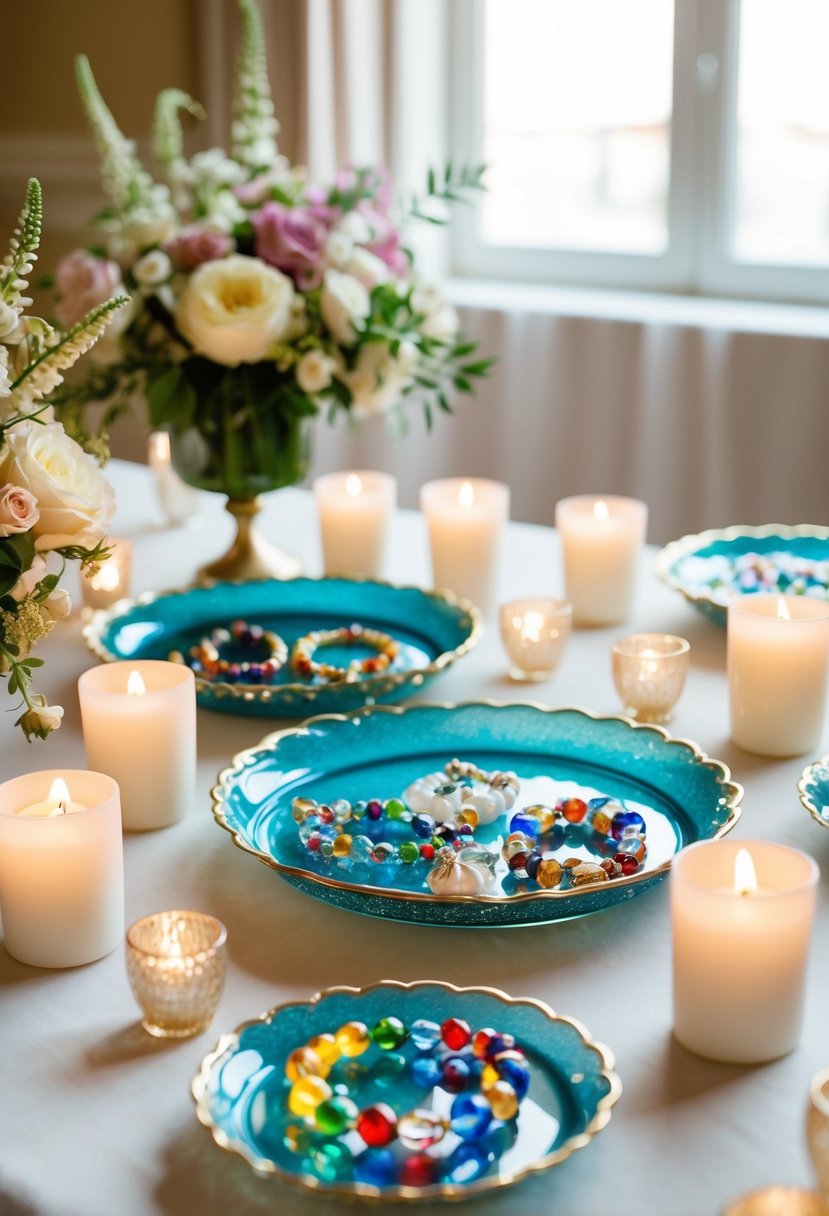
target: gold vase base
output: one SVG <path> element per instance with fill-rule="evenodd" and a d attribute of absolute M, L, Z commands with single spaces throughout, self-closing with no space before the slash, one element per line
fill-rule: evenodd
<path fill-rule="evenodd" d="M 201 567 L 197 574 L 197 582 L 262 580 L 267 579 L 287 580 L 298 576 L 301 572 L 301 564 L 298 558 L 271 544 L 256 528 L 255 517 L 262 508 L 259 498 L 250 500 L 228 500 L 226 508 L 236 522 L 236 536 L 231 546 L 222 557 Z"/>

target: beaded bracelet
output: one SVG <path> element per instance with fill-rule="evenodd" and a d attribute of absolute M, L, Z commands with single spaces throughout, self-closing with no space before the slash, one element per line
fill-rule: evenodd
<path fill-rule="evenodd" d="M 356 1177 L 382 1186 L 398 1180 L 404 1185 L 428 1185 L 436 1180 L 439 1169 L 450 1170 L 456 1165 L 451 1156 L 440 1161 L 426 1152 L 451 1133 L 471 1149 L 462 1154 L 468 1172 L 470 1151 L 482 1173 L 499 1153 L 484 1143 L 516 1117 L 530 1086 L 529 1063 L 512 1036 L 487 1027 L 474 1032 L 466 1021 L 451 1016 L 441 1024 L 420 1017 L 407 1026 L 395 1016 L 385 1016 L 371 1029 L 363 1022 L 349 1021 L 332 1033 L 320 1033 L 290 1053 L 285 1064 L 288 1109 L 316 1133 L 327 1138 L 311 1157 L 324 1169 L 353 1167 Z M 427 1090 L 437 1086 L 455 1096 L 447 1119 L 430 1109 L 415 1108 L 399 1115 L 387 1103 L 377 1102 L 361 1109 L 349 1095 L 347 1082 L 353 1073 L 352 1060 L 375 1046 L 385 1053 L 396 1053 L 409 1041 L 416 1051 L 408 1066 L 414 1083 Z M 395 1141 L 418 1155 L 398 1163 L 386 1149 Z M 338 1139 L 354 1131 L 366 1147 L 354 1157 L 348 1143 Z M 299 1152 L 307 1147 L 293 1128 L 293 1146 Z M 347 1062 L 345 1068 L 335 1069 L 341 1058 Z"/>
<path fill-rule="evenodd" d="M 203 678 L 212 682 L 260 684 L 270 682 L 281 669 L 287 659 L 287 647 L 283 639 L 274 632 L 264 630 L 261 626 L 237 620 L 229 628 L 218 627 L 188 650 L 186 658 L 179 650 L 168 654 L 168 661 L 184 663 Z M 252 658 L 238 661 L 225 658 L 222 652 L 230 645 L 236 651 L 267 652 L 267 657 L 260 661 Z"/>
<path fill-rule="evenodd" d="M 451 817 L 465 807 L 475 810 L 479 823 L 490 824 L 513 807 L 520 791 L 520 782 L 514 772 L 486 772 L 473 763 L 453 759 L 439 772 L 429 774 L 410 784 L 404 792 L 404 800 L 413 811 L 430 814 L 439 822 Z"/>
<path fill-rule="evenodd" d="M 560 800 L 553 808 L 539 804 L 525 808 L 512 816 L 501 854 L 513 875 L 532 879 L 545 889 L 558 888 L 566 878 L 573 887 L 634 875 L 647 856 L 645 820 L 642 816 L 608 797 L 595 797 L 588 802 L 576 797 Z M 554 850 L 543 845 L 543 837 L 552 833 L 563 822 L 570 827 L 583 824 L 585 841 L 592 835 L 601 838 L 603 849 L 613 840 L 615 854 L 596 863 L 570 856 L 560 863 L 552 854 Z"/>
<path fill-rule="evenodd" d="M 291 652 L 291 667 L 295 673 L 305 678 L 315 678 L 328 683 L 354 682 L 364 675 L 376 675 L 386 670 L 399 653 L 399 643 L 389 635 L 373 628 L 353 624 L 339 629 L 314 631 L 297 640 Z M 378 653 L 363 659 L 354 659 L 346 667 L 313 661 L 313 654 L 322 647 L 362 644 L 372 648 Z"/>

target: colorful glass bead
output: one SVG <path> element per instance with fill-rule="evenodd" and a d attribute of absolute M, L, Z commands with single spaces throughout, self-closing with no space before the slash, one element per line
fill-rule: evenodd
<path fill-rule="evenodd" d="M 420 856 L 425 860 L 433 860 L 435 855 L 436 850 L 434 844 L 430 843 L 425 843 L 420 846 Z"/>
<path fill-rule="evenodd" d="M 425 1019 L 417 1019 L 411 1023 L 410 1031 L 411 1039 L 418 1051 L 431 1051 L 441 1041 L 441 1028 L 438 1023 Z"/>
<path fill-rule="evenodd" d="M 420 850 L 417 844 L 413 841 L 405 841 L 400 844 L 398 851 L 401 861 L 407 864 L 412 864 L 418 861 L 420 854 Z"/>
<path fill-rule="evenodd" d="M 383 810 L 383 806 L 381 802 L 373 798 L 366 803 L 366 816 L 368 819 L 376 821 L 382 818 Z"/>
<path fill-rule="evenodd" d="M 544 834 L 550 831 L 555 825 L 557 817 L 555 811 L 551 808 L 543 804 L 535 804 L 524 809 L 523 814 L 533 817 L 537 821 L 540 833 Z"/>
<path fill-rule="evenodd" d="M 354 861 L 361 862 L 368 862 L 371 858 L 374 848 L 374 842 L 368 837 L 364 835 L 360 835 L 352 838 L 351 856 Z"/>
<path fill-rule="evenodd" d="M 337 1046 L 335 1036 L 330 1033 L 323 1033 L 309 1039 L 307 1046 L 318 1055 L 321 1060 L 330 1067 L 339 1059 L 340 1052 Z"/>
<path fill-rule="evenodd" d="M 617 861 L 606 857 L 600 864 L 607 874 L 609 879 L 621 877 L 624 873 L 622 865 Z M 635 866 L 638 868 L 638 861 Z"/>
<path fill-rule="evenodd" d="M 486 1068 L 492 1067 L 498 1074 L 500 1078 L 509 1082 L 521 1101 L 525 1097 L 530 1085 L 530 1075 L 528 1063 L 524 1054 L 514 1049 L 498 1054 Z"/>
<path fill-rule="evenodd" d="M 335 841 L 325 838 L 321 838 L 321 842 L 319 846 L 319 852 L 322 857 L 329 858 L 334 855 L 334 849 Z"/>
<path fill-rule="evenodd" d="M 440 1030 L 441 1037 L 446 1046 L 452 1051 L 459 1051 L 471 1042 L 471 1030 L 469 1024 L 464 1020 L 454 1017 L 445 1020 L 441 1025 Z"/>
<path fill-rule="evenodd" d="M 509 824 L 509 832 L 520 832 L 535 839 L 541 832 L 540 824 L 537 818 L 523 811 L 520 811 L 511 817 Z"/>
<path fill-rule="evenodd" d="M 434 833 L 436 828 L 436 822 L 432 816 L 424 813 L 420 813 L 412 816 L 411 826 L 415 835 L 422 839 L 430 839 Z"/>
<path fill-rule="evenodd" d="M 551 889 L 556 887 L 560 884 L 563 872 L 562 867 L 558 861 L 553 858 L 542 858 L 536 869 L 535 875 L 529 875 L 534 878 L 543 889 Z"/>
<path fill-rule="evenodd" d="M 369 1148 L 354 1160 L 353 1172 L 356 1180 L 368 1184 L 380 1187 L 387 1186 L 395 1182 L 398 1170 L 396 1158 L 390 1150 L 381 1148 Z"/>
<path fill-rule="evenodd" d="M 514 1049 L 516 1045 L 514 1036 L 507 1033 L 494 1033 L 490 1041 L 485 1058 L 489 1062 L 496 1056 L 504 1051 Z"/>
<path fill-rule="evenodd" d="M 409 1036 L 409 1031 L 398 1018 L 392 1016 L 380 1019 L 371 1032 L 373 1041 L 383 1050 L 388 1051 L 395 1050 L 404 1044 Z"/>
<path fill-rule="evenodd" d="M 337 1141 L 332 1141 L 315 1147 L 310 1154 L 310 1158 L 315 1174 L 323 1180 L 329 1182 L 337 1181 L 345 1178 L 351 1171 L 353 1159 L 350 1151 L 344 1143 Z"/>
<path fill-rule="evenodd" d="M 319 821 L 314 816 L 301 824 L 299 830 L 299 837 L 303 844 L 308 845 L 311 838 L 318 835 Z"/>
<path fill-rule="evenodd" d="M 400 799 L 393 798 L 386 801 L 384 810 L 387 817 L 392 820 L 399 820 L 407 814 L 407 809 L 404 803 Z"/>
<path fill-rule="evenodd" d="M 612 826 L 612 820 L 602 807 L 588 812 L 587 821 L 593 831 L 602 836 L 610 835 Z"/>
<path fill-rule="evenodd" d="M 528 836 L 524 833 L 510 833 L 505 839 L 502 848 L 502 857 L 509 863 L 510 858 L 517 853 L 523 853 L 528 854 L 533 851 L 535 844 L 534 838 Z"/>
<path fill-rule="evenodd" d="M 538 850 L 534 850 L 527 858 L 525 865 L 526 876 L 535 881 L 538 869 L 542 860 L 542 855 Z"/>
<path fill-rule="evenodd" d="M 489 1169 L 491 1162 L 488 1150 L 478 1143 L 466 1142 L 459 1145 L 442 1163 L 442 1175 L 445 1181 L 461 1185 L 466 1185 L 483 1176 Z"/>
<path fill-rule="evenodd" d="M 508 865 L 511 872 L 520 877 L 527 877 L 527 872 L 526 866 L 532 853 L 523 851 L 519 851 L 511 854 L 508 860 Z"/>
<path fill-rule="evenodd" d="M 622 837 L 626 828 L 631 827 L 635 828 L 636 832 L 640 833 L 644 831 L 646 826 L 644 818 L 637 811 L 621 810 L 613 817 L 612 834 L 615 839 L 620 840 Z"/>
<path fill-rule="evenodd" d="M 335 820 L 335 813 L 328 805 L 321 805 L 318 809 L 317 814 L 319 819 L 322 824 L 329 825 L 333 824 Z"/>
<path fill-rule="evenodd" d="M 441 1087 L 452 1093 L 459 1093 L 466 1089 L 470 1082 L 472 1074 L 471 1064 L 460 1055 L 451 1055 L 442 1062 L 442 1072 Z"/>
<path fill-rule="evenodd" d="M 399 1181 L 402 1186 L 415 1187 L 419 1188 L 432 1185 L 437 1180 L 438 1172 L 438 1164 L 436 1160 L 424 1153 L 419 1153 L 406 1158 L 401 1165 Z"/>
<path fill-rule="evenodd" d="M 368 1107 L 359 1113 L 356 1125 L 356 1130 L 366 1144 L 372 1147 L 384 1147 L 394 1140 L 396 1133 L 397 1119 L 394 1111 L 387 1104 L 379 1103 Z"/>
<path fill-rule="evenodd" d="M 586 817 L 588 810 L 587 803 L 581 799 L 576 797 L 572 797 L 565 800 L 562 804 L 560 809 L 564 819 L 573 824 L 581 823 Z"/>
<path fill-rule="evenodd" d="M 472 1041 L 472 1045 L 474 1056 L 481 1060 L 485 1060 L 491 1045 L 497 1037 L 496 1031 L 492 1028 L 486 1027 L 478 1030 L 475 1034 Z"/>
<path fill-rule="evenodd" d="M 619 842 L 617 849 L 616 858 L 626 855 L 634 856 L 640 864 L 645 859 L 647 851 L 645 843 L 638 837 L 626 838 Z"/>
<path fill-rule="evenodd" d="M 479 813 L 470 803 L 462 806 L 460 811 L 457 817 L 463 825 L 473 830 L 479 825 Z"/>
<path fill-rule="evenodd" d="M 331 1066 L 324 1062 L 320 1056 L 308 1046 L 306 1045 L 293 1050 L 286 1060 L 285 1071 L 287 1079 L 293 1082 L 308 1076 L 314 1076 L 327 1077 Z"/>
<path fill-rule="evenodd" d="M 609 880 L 606 872 L 600 865 L 590 862 L 580 862 L 569 870 L 570 881 L 574 887 L 578 887 L 598 882 L 605 882 Z"/>
<path fill-rule="evenodd" d="M 486 1098 L 479 1094 L 463 1093 L 455 1098 L 450 1109 L 450 1130 L 464 1140 L 477 1140 L 489 1127 L 493 1118 L 492 1110 Z"/>
<path fill-rule="evenodd" d="M 355 1126 L 359 1110 L 355 1103 L 348 1096 L 335 1095 L 330 1098 L 319 1103 L 314 1113 L 315 1127 L 323 1134 L 334 1136 L 339 1135 L 348 1129 Z"/>
<path fill-rule="evenodd" d="M 352 1021 L 342 1025 L 336 1032 L 335 1037 L 336 1046 L 341 1055 L 349 1058 L 358 1056 L 367 1050 L 371 1042 L 371 1037 L 367 1027 L 364 1023 L 357 1021 Z"/>
<path fill-rule="evenodd" d="M 511 1119 L 518 1113 L 519 1101 L 517 1094 L 511 1085 L 503 1080 L 498 1080 L 491 1088 L 486 1091 L 486 1098 L 496 1119 L 507 1121 Z"/>
<path fill-rule="evenodd" d="M 400 1142 L 405 1148 L 416 1151 L 429 1148 L 443 1139 L 446 1127 L 443 1119 L 432 1110 L 416 1109 L 402 1116 L 397 1124 L 397 1135 Z"/>
<path fill-rule="evenodd" d="M 383 864 L 389 861 L 394 855 L 394 847 L 388 842 L 381 841 L 374 845 L 371 854 L 371 860 L 378 864 Z"/>
<path fill-rule="evenodd" d="M 490 1127 L 480 1142 L 480 1148 L 488 1154 L 490 1160 L 500 1158 L 513 1147 L 518 1133 L 517 1123 L 513 1121 L 505 1122 L 494 1120 Z"/>
<path fill-rule="evenodd" d="M 313 1116 L 318 1105 L 332 1096 L 332 1089 L 324 1079 L 317 1075 L 308 1075 L 295 1081 L 291 1087 L 288 1097 L 288 1105 L 291 1112 L 296 1115 L 302 1117 Z"/>
<path fill-rule="evenodd" d="M 343 833 L 332 842 L 332 855 L 338 858 L 349 857 L 352 849 L 353 839 L 350 835 Z"/>
<path fill-rule="evenodd" d="M 414 1058 L 411 1062 L 411 1075 L 416 1084 L 426 1089 L 430 1089 L 439 1084 L 442 1078 L 442 1067 L 439 1061 L 432 1055 L 422 1055 Z"/>
<path fill-rule="evenodd" d="M 624 855 L 618 863 L 621 869 L 621 873 L 625 876 L 630 876 L 636 873 L 640 867 L 640 863 L 637 858 L 631 855 Z"/>

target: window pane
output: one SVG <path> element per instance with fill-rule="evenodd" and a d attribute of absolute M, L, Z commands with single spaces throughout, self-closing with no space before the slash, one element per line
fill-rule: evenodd
<path fill-rule="evenodd" d="M 829 75 L 826 56 L 829 45 L 829 3 L 825 0 L 741 0 L 735 207 L 733 231 L 733 254 L 738 260 L 808 264 L 829 263 Z"/>
<path fill-rule="evenodd" d="M 484 240 L 498 244 L 657 254 L 666 248 L 672 77 L 673 3 L 667 0 L 485 0 L 484 158 L 490 167 L 483 207 Z"/>

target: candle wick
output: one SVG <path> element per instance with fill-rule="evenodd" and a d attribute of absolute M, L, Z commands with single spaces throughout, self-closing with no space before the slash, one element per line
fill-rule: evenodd
<path fill-rule="evenodd" d="M 67 814 L 67 809 L 66 805 L 64 801 L 60 800 L 58 803 L 58 810 L 60 814 Z"/>

